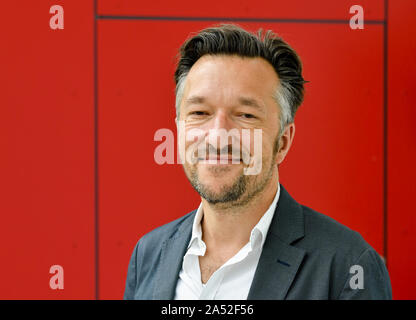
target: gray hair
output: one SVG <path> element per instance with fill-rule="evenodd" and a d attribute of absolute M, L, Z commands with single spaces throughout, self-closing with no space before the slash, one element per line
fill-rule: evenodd
<path fill-rule="evenodd" d="M 189 39 L 182 45 L 179 51 L 179 61 L 174 75 L 176 86 L 175 92 L 176 98 L 176 115 L 179 120 L 179 110 L 188 73 L 195 62 L 204 55 L 208 54 L 213 55 L 237 55 L 243 57 L 260 57 L 265 59 L 272 65 L 278 76 L 280 84 L 274 96 L 277 104 L 280 108 L 280 124 L 279 137 L 282 135 L 286 126 L 294 121 L 295 113 L 303 101 L 304 93 L 304 83 L 306 83 L 302 76 L 302 67 L 301 60 L 293 49 L 281 38 L 276 35 L 270 30 L 263 34 L 263 30 L 259 29 L 256 35 L 249 32 L 233 24 L 223 24 L 219 26 L 205 29 Z"/>

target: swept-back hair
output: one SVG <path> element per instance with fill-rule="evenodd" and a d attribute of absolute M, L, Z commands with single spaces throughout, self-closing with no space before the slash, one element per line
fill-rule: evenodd
<path fill-rule="evenodd" d="M 263 58 L 270 63 L 276 72 L 280 81 L 280 85 L 274 96 L 280 109 L 280 129 L 279 136 L 282 134 L 287 124 L 293 123 L 296 111 L 303 101 L 304 93 L 304 83 L 306 83 L 302 76 L 302 63 L 296 52 L 281 38 L 268 29 L 265 33 L 262 29 L 257 30 L 257 34 L 251 33 L 236 25 L 232 24 L 221 24 L 221 25 L 204 29 L 192 37 L 186 40 L 181 47 L 178 54 L 178 62 L 174 77 L 176 85 L 175 93 L 176 95 L 176 115 L 179 120 L 179 109 L 182 98 L 185 81 L 188 74 L 191 68 L 199 58 L 205 55 L 237 55 L 243 57 L 259 57 Z"/>

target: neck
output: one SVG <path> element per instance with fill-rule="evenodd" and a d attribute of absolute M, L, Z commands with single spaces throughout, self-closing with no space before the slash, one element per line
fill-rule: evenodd
<path fill-rule="evenodd" d="M 204 241 L 218 247 L 230 246 L 241 247 L 249 241 L 251 231 L 271 205 L 277 192 L 278 176 L 277 172 L 275 172 L 264 190 L 255 196 L 249 203 L 244 206 L 224 207 L 210 204 L 204 199 L 202 199 L 202 206 L 204 213 L 203 219 L 201 223 L 203 238 Z"/>

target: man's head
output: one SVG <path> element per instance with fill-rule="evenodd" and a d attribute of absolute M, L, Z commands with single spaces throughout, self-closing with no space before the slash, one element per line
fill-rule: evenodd
<path fill-rule="evenodd" d="M 230 164 L 210 164 L 197 157 L 196 163 L 184 162 L 184 171 L 193 186 L 207 202 L 227 207 L 247 204 L 269 184 L 278 180 L 277 169 L 289 150 L 294 134 L 294 117 L 297 109 L 303 101 L 303 89 L 302 66 L 299 58 L 290 46 L 270 31 L 263 34 L 261 29 L 256 36 L 234 25 L 223 25 L 219 27 L 205 29 L 185 42 L 180 49 L 180 59 L 175 73 L 177 122 L 184 122 L 183 129 L 178 131 L 180 136 L 196 128 L 200 134 L 196 141 L 188 141 L 182 148 L 193 153 L 199 148 L 213 151 L 217 154 L 229 154 Z M 257 176 L 244 175 L 245 164 L 242 160 L 244 153 L 252 156 L 255 148 L 254 133 L 255 129 L 261 129 L 261 170 Z M 226 137 L 238 141 L 240 160 L 231 164 L 231 158 L 235 158 L 228 141 L 225 146 L 218 144 L 216 134 L 221 130 L 237 132 Z M 249 141 L 242 139 L 244 130 L 251 132 Z"/>

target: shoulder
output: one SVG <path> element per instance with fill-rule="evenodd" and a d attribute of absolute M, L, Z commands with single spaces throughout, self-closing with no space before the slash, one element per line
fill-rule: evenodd
<path fill-rule="evenodd" d="M 358 232 L 353 230 L 330 217 L 314 210 L 306 206 L 301 205 L 304 217 L 305 235 L 306 243 L 311 243 L 316 248 L 325 248 L 329 251 L 340 251 L 344 254 L 355 255 L 353 256 L 359 255 L 371 247 Z"/>
<path fill-rule="evenodd" d="M 192 226 L 193 218 L 196 211 L 192 211 L 184 216 L 171 222 L 161 226 L 144 235 L 138 240 L 131 256 L 128 268 L 125 291 L 124 295 L 124 299 L 151 299 L 153 290 L 155 270 L 160 263 L 160 253 L 165 242 L 174 237 L 183 236 L 187 234 Z"/>
<path fill-rule="evenodd" d="M 183 236 L 191 233 L 193 218 L 195 214 L 196 210 L 195 210 L 173 221 L 156 228 L 139 238 L 133 250 L 130 262 L 130 265 L 135 267 L 136 271 L 143 269 L 150 269 L 157 265 L 161 250 L 165 242 L 176 237 Z"/>
<path fill-rule="evenodd" d="M 332 298 L 343 299 L 391 299 L 391 288 L 390 281 L 387 269 L 381 257 L 371 245 L 357 232 L 342 224 L 330 217 L 302 205 L 302 209 L 304 217 L 305 234 L 303 239 L 295 245 L 302 248 L 307 252 L 310 268 L 316 270 L 325 270 L 325 274 L 335 281 L 331 285 Z M 353 290 L 349 284 L 351 280 L 354 276 L 358 267 L 365 275 L 365 290 Z"/>
<path fill-rule="evenodd" d="M 141 246 L 151 245 L 155 244 L 161 246 L 165 241 L 178 235 L 182 230 L 185 231 L 187 226 L 188 227 L 192 228 L 193 219 L 197 210 L 193 210 L 187 214 L 175 220 L 158 227 L 147 233 L 140 238 L 137 244 Z"/>
<path fill-rule="evenodd" d="M 321 262 L 324 265 L 331 266 L 331 271 L 338 271 L 344 274 L 349 272 L 350 267 L 360 262 L 362 258 L 367 253 L 371 251 L 374 255 L 378 255 L 372 246 L 363 238 L 359 232 L 355 231 L 332 218 L 324 214 L 320 213 L 305 206 L 302 206 L 304 218 L 304 228 L 305 226 L 304 238 L 296 245 L 302 248 L 308 252 L 310 259 L 315 260 L 318 266 Z"/>

